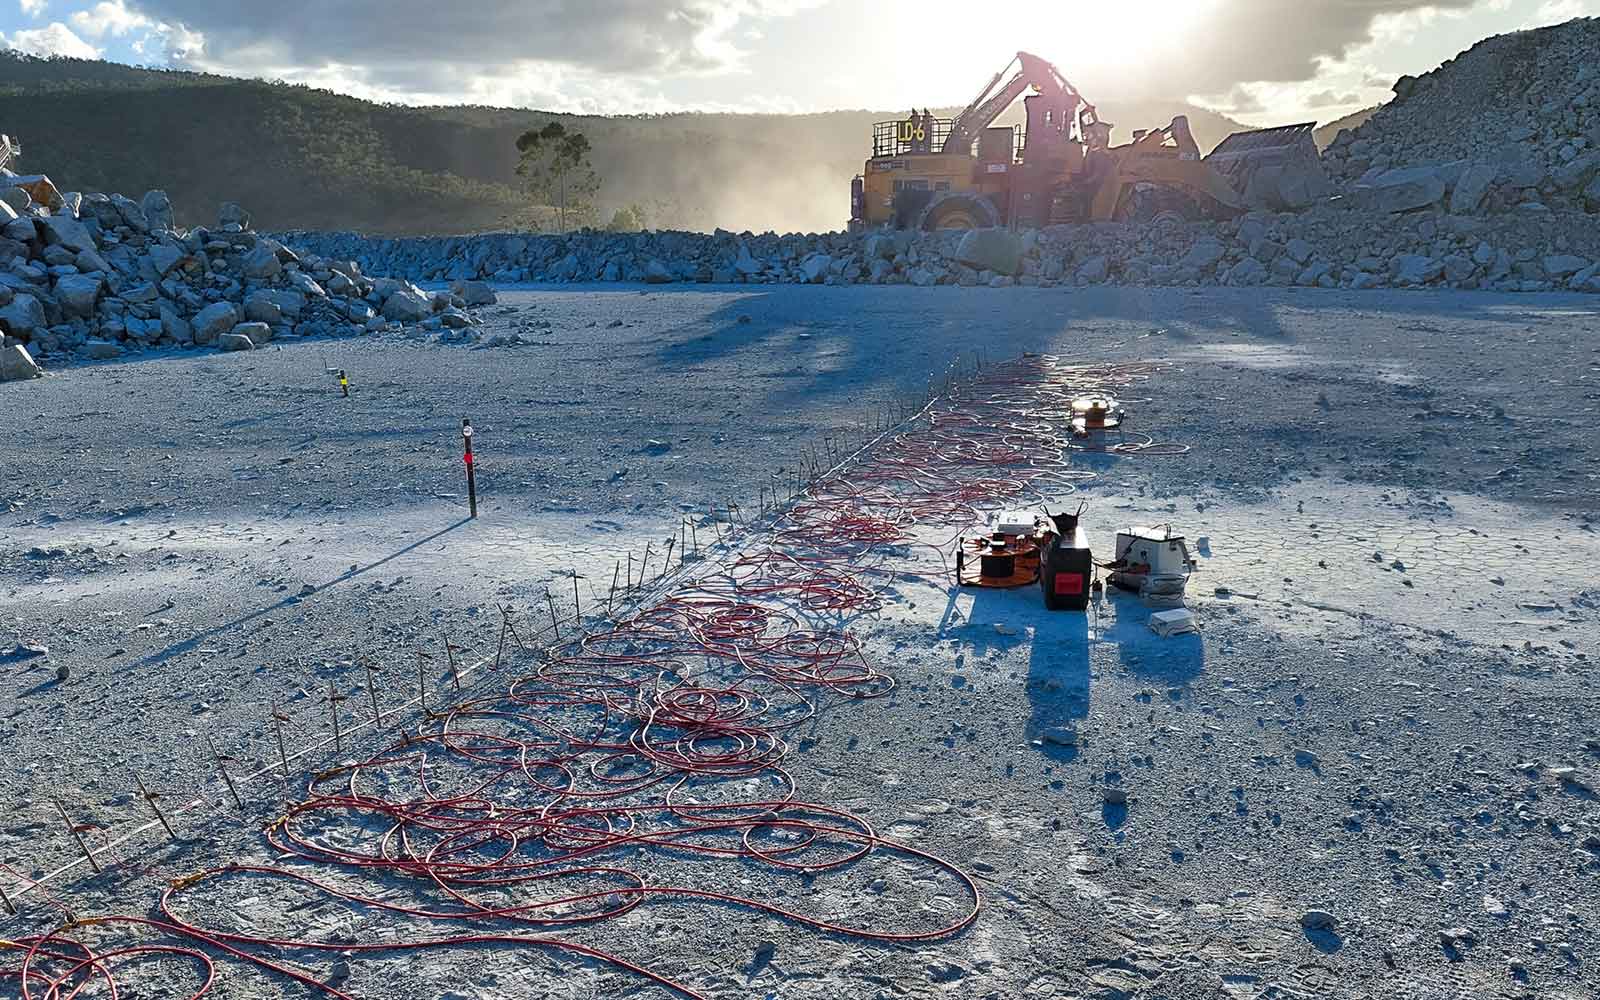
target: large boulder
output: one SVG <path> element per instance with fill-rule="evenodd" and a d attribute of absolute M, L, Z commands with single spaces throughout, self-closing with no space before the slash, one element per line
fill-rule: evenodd
<path fill-rule="evenodd" d="M 1075 277 L 1077 281 L 1087 284 L 1097 284 L 1105 281 L 1109 277 L 1110 269 L 1110 261 L 1107 256 L 1101 255 L 1088 259 L 1076 270 Z"/>
<path fill-rule="evenodd" d="M 36 220 L 47 244 L 62 246 L 74 252 L 96 249 L 96 244 L 87 227 L 77 220 L 64 216 L 50 216 Z"/>
<path fill-rule="evenodd" d="M 1442 201 L 1446 191 L 1446 184 L 1435 166 L 1390 170 L 1351 189 L 1350 197 L 1359 207 L 1378 212 L 1399 213 L 1428 207 Z"/>
<path fill-rule="evenodd" d="M 0 382 L 15 381 L 39 377 L 43 374 L 42 370 L 35 362 L 27 350 L 19 343 L 0 348 Z"/>
<path fill-rule="evenodd" d="M 1456 182 L 1450 197 L 1449 209 L 1452 214 L 1467 215 L 1475 213 L 1483 201 L 1498 172 L 1498 168 L 1491 164 L 1473 164 L 1464 170 Z"/>
<path fill-rule="evenodd" d="M 9 186 L 0 191 L 0 204 L 5 204 L 7 208 L 11 210 L 11 216 L 14 218 L 28 210 L 32 203 L 32 197 L 26 190 L 17 186 Z"/>
<path fill-rule="evenodd" d="M 382 309 L 382 316 L 388 320 L 409 323 L 419 322 L 431 316 L 431 305 L 427 298 L 412 287 L 404 287 L 396 290 L 385 300 Z"/>
<path fill-rule="evenodd" d="M 169 231 L 175 229 L 175 219 L 172 204 L 166 192 L 162 190 L 151 190 L 144 195 L 140 204 L 150 229 L 156 231 Z"/>
<path fill-rule="evenodd" d="M 206 345 L 214 343 L 223 335 L 232 331 L 239 322 L 240 318 L 233 304 L 228 302 L 217 302 L 206 307 L 196 314 L 192 324 L 196 344 Z"/>
<path fill-rule="evenodd" d="M 1225 274 L 1225 283 L 1232 285 L 1258 285 L 1266 281 L 1269 276 L 1267 268 L 1262 262 L 1253 257 L 1245 257 L 1230 268 Z"/>
<path fill-rule="evenodd" d="M 308 299 L 303 293 L 290 289 L 262 288 L 252 293 L 250 298 L 258 298 L 276 305 L 285 318 L 298 318 L 306 307 Z"/>
<path fill-rule="evenodd" d="M 224 202 L 219 209 L 219 227 L 228 232 L 240 232 L 249 230 L 252 223 L 252 215 L 241 206 L 233 202 Z"/>
<path fill-rule="evenodd" d="M 657 259 L 651 259 L 646 265 L 644 277 L 646 283 L 655 284 L 669 283 L 675 280 L 672 272 L 664 263 Z"/>
<path fill-rule="evenodd" d="M 269 324 L 281 323 L 283 316 L 282 307 L 271 297 L 258 291 L 246 297 L 243 303 L 243 313 L 246 320 L 250 322 Z"/>
<path fill-rule="evenodd" d="M 1394 279 L 1398 284 L 1422 285 L 1438 279 L 1445 271 L 1443 262 L 1424 255 L 1408 254 L 1397 257 L 1393 264 Z"/>
<path fill-rule="evenodd" d="M 495 304 L 497 300 L 496 294 L 491 286 L 486 282 L 474 280 L 458 280 L 453 283 L 451 289 L 453 294 L 460 297 L 468 307 L 475 307 Z"/>
<path fill-rule="evenodd" d="M 261 241 L 241 259 L 241 271 L 246 278 L 264 280 L 275 278 L 282 272 L 283 266 L 274 247 L 266 241 Z"/>
<path fill-rule="evenodd" d="M 963 236 L 957 248 L 956 259 L 966 265 L 980 271 L 989 271 L 999 275 L 1014 276 L 1021 272 L 1024 251 L 1021 239 L 1010 231 L 996 228 L 970 230 Z"/>
<path fill-rule="evenodd" d="M 180 248 L 171 244 L 158 244 L 148 248 L 147 255 L 158 275 L 163 277 L 176 266 L 185 256 L 185 252 Z"/>
<path fill-rule="evenodd" d="M 1558 168 L 1552 173 L 1552 180 L 1562 191 L 1575 192 L 1581 189 L 1600 172 L 1600 151 L 1579 156 Z"/>
<path fill-rule="evenodd" d="M 1226 251 L 1221 243 L 1210 238 L 1197 241 L 1179 262 L 1182 267 L 1203 270 L 1214 266 L 1225 257 Z"/>
<path fill-rule="evenodd" d="M 121 347 L 115 342 L 99 339 L 92 339 L 85 342 L 82 349 L 84 354 L 92 360 L 110 360 L 121 356 L 123 352 Z"/>
<path fill-rule="evenodd" d="M 193 327 L 174 309 L 164 301 L 158 308 L 159 317 L 164 335 L 181 344 L 194 343 Z"/>
<path fill-rule="evenodd" d="M 1457 284 L 1470 280 L 1476 269 L 1476 265 L 1470 257 L 1462 254 L 1452 254 L 1442 259 L 1443 273 L 1446 281 Z"/>
<path fill-rule="evenodd" d="M 759 274 L 765 269 L 765 265 L 754 257 L 747 246 L 741 244 L 734 263 L 734 268 L 741 274 L 747 277 Z"/>
<path fill-rule="evenodd" d="M 86 250 L 79 253 L 75 259 L 75 265 L 80 272 L 88 273 L 99 272 L 107 272 L 111 270 L 110 266 L 96 250 Z"/>
<path fill-rule="evenodd" d="M 833 259 L 830 255 L 822 253 L 816 253 L 807 257 L 801 264 L 801 270 L 807 282 L 813 284 L 818 284 L 824 282 L 833 263 Z"/>
<path fill-rule="evenodd" d="M 296 270 L 288 273 L 287 280 L 289 285 L 303 295 L 312 297 L 325 298 L 328 294 L 317 281 L 303 271 Z M 491 301 L 493 301 L 491 292 Z"/>
<path fill-rule="evenodd" d="M 87 274 L 68 274 L 61 277 L 56 284 L 55 291 L 56 298 L 64 313 L 71 317 L 88 318 L 93 316 L 103 283 L 99 277 Z"/>
<path fill-rule="evenodd" d="M 150 229 L 148 220 L 140 204 L 121 194 L 112 194 L 110 198 L 113 205 L 117 210 L 123 224 L 134 231 L 140 233 L 148 233 Z"/>
<path fill-rule="evenodd" d="M 247 351 L 253 349 L 255 345 L 248 335 L 230 332 L 221 335 L 218 339 L 218 347 L 224 351 Z"/>
<path fill-rule="evenodd" d="M 42 305 L 37 297 L 28 293 L 15 294 L 11 302 L 0 310 L 0 328 L 13 337 L 20 339 L 26 339 L 47 327 L 47 319 Z"/>
<path fill-rule="evenodd" d="M 1590 266 L 1590 262 L 1583 257 L 1567 254 L 1546 255 L 1541 262 L 1546 274 L 1553 279 L 1564 279 L 1585 270 Z"/>
<path fill-rule="evenodd" d="M 266 322 L 246 322 L 238 325 L 233 329 L 232 334 L 247 337 L 254 347 L 270 342 L 273 336 L 271 327 Z"/>
<path fill-rule="evenodd" d="M 40 238 L 33 218 L 23 218 L 13 218 L 0 227 L 0 234 L 6 238 L 19 243 L 32 244 Z"/>

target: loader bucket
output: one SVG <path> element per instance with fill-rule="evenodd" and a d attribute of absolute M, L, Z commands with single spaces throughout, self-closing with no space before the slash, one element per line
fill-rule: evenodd
<path fill-rule="evenodd" d="M 1216 147 L 1204 162 L 1225 178 L 1244 204 L 1252 210 L 1290 211 L 1304 209 L 1327 198 L 1331 189 L 1313 138 L 1315 122 L 1234 133 Z"/>

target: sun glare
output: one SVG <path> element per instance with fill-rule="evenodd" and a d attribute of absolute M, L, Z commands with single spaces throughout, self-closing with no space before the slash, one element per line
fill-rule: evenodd
<path fill-rule="evenodd" d="M 975 89 L 1020 49 L 1052 61 L 1069 80 L 1086 89 L 1087 97 L 1137 76 L 1160 75 L 1163 66 L 1184 50 L 1187 34 L 1203 23 L 1221 0 L 1053 0 L 1027 0 L 1007 6 L 1005 17 L 971 18 L 972 0 L 941 0 L 921 6 L 922 14 L 913 18 L 898 4 L 882 5 L 880 28 L 902 39 L 897 56 L 917 65 L 914 75 L 945 93 L 944 100 Z M 908 53 L 940 51 L 939 72 L 930 76 L 925 59 L 912 60 Z M 954 44 L 947 26 L 961 23 L 961 41 Z"/>

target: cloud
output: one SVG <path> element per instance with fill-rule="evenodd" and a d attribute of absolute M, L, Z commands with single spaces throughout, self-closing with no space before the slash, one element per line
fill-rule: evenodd
<path fill-rule="evenodd" d="M 1289 3 L 1279 0 L 1233 0 L 1215 5 L 1198 23 L 1158 75 L 1169 93 L 1225 94 L 1240 82 L 1296 83 L 1314 79 L 1325 62 L 1342 60 L 1353 50 L 1370 41 L 1378 25 L 1387 25 L 1388 30 L 1400 30 L 1399 15 L 1428 15 L 1436 11 L 1462 11 L 1475 5 L 1479 0 L 1305 0 Z"/>
<path fill-rule="evenodd" d="M 104 0 L 90 8 L 74 12 L 70 17 L 71 22 L 80 32 L 91 37 L 100 38 L 109 35 L 120 37 L 136 30 L 147 29 L 152 26 L 151 21 L 144 16 L 128 9 L 123 0 Z"/>
<path fill-rule="evenodd" d="M 1540 5 L 1538 12 L 1540 18 L 1554 21 L 1559 20 L 1565 20 L 1589 14 L 1595 13 L 1598 5 L 1591 0 L 1548 0 Z"/>
<path fill-rule="evenodd" d="M 605 0 L 484 0 L 472 3 L 440 3 L 436 0 L 277 0 L 273 3 L 228 4 L 207 0 L 128 0 L 129 7 L 154 21 L 179 25 L 203 38 L 202 60 L 243 71 L 273 68 L 312 69 L 340 64 L 370 67 L 374 73 L 396 75 L 432 65 L 473 65 L 483 74 L 531 63 L 551 63 L 627 75 L 712 72 L 737 66 L 742 55 L 736 40 L 741 21 L 790 14 L 816 0 Z"/>
<path fill-rule="evenodd" d="M 1361 96 L 1353 91 L 1340 95 L 1331 90 L 1324 90 L 1306 97 L 1306 106 L 1315 109 L 1353 105 L 1361 103 Z"/>
<path fill-rule="evenodd" d="M 41 15 L 49 0 L 19 0 L 19 5 L 22 13 L 31 17 L 37 17 Z"/>
<path fill-rule="evenodd" d="M 1225 95 L 1206 101 L 1206 106 L 1223 114 L 1240 115 L 1250 115 L 1257 114 L 1265 110 L 1265 104 L 1259 95 L 1252 88 L 1242 84 L 1236 84 Z"/>
<path fill-rule="evenodd" d="M 78 36 L 62 22 L 53 22 L 43 28 L 21 30 L 12 35 L 6 42 L 10 47 L 35 56 L 49 56 L 54 55 L 88 59 L 99 58 L 100 51 Z"/>

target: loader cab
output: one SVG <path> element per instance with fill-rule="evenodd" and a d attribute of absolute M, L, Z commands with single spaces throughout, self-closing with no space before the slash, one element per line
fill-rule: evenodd
<path fill-rule="evenodd" d="M 852 231 L 882 226 L 907 229 L 916 225 L 925 208 L 943 194 L 977 189 L 974 150 L 944 151 L 955 121 L 915 110 L 904 118 L 873 125 L 872 157 L 866 161 L 858 186 L 852 184 Z M 1010 159 L 1011 130 L 1007 129 L 1005 161 Z"/>
<path fill-rule="evenodd" d="M 1072 155 L 1069 151 L 1083 152 L 1074 134 L 1072 114 L 1059 102 L 1040 94 L 1032 94 L 1024 99 L 1027 123 L 1022 148 L 1023 162 L 1044 160 L 1059 161 Z"/>

